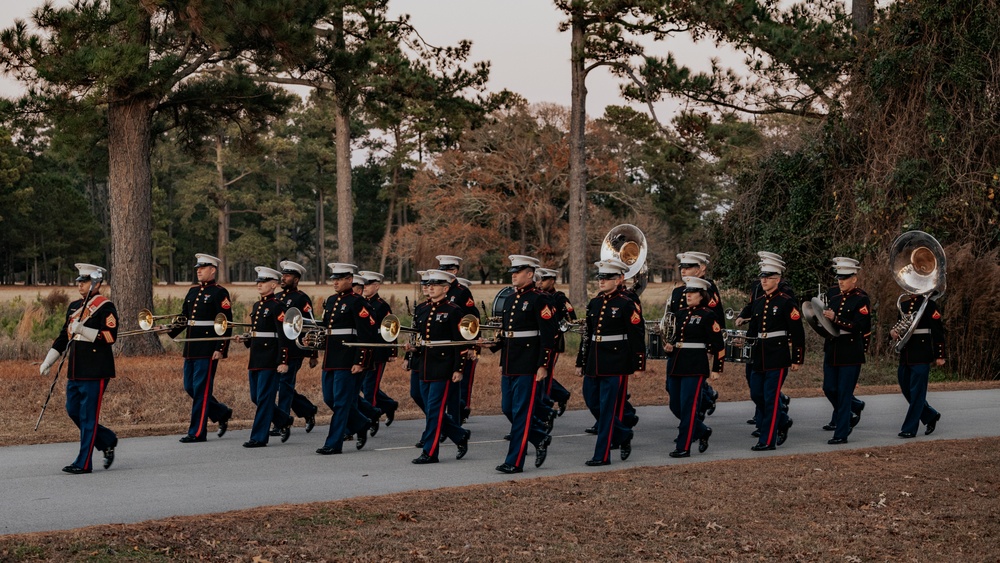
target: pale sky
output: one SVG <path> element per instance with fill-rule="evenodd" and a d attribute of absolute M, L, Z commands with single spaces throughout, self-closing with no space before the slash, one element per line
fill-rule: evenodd
<path fill-rule="evenodd" d="M 557 28 L 562 17 L 550 0 L 390 0 L 389 8 L 392 15 L 408 13 L 414 26 L 426 41 L 435 45 L 452 45 L 462 38 L 473 41 L 471 61 L 488 60 L 492 62 L 489 89 L 494 92 L 506 88 L 520 94 L 532 103 L 547 102 L 566 106 L 570 105 L 569 32 L 560 33 Z M 708 69 L 710 57 L 718 57 L 730 64 L 738 64 L 741 58 L 737 53 L 719 51 L 710 44 L 697 46 L 685 38 L 679 38 L 661 43 L 649 43 L 649 50 L 662 55 L 672 50 L 680 61 L 698 70 Z M 599 68 L 588 76 L 588 114 L 592 117 L 601 116 L 606 105 L 623 103 L 618 92 L 618 81 L 605 70 Z M 27 19 L 34 8 L 43 4 L 42 0 L 0 0 L 0 28 L 9 28 L 16 18 Z M 661 119 L 666 120 L 680 107 L 680 102 L 669 100 L 658 104 L 657 111 Z M 21 90 L 17 83 L 3 76 L 0 80 L 0 95 L 17 96 Z M 66 0 L 59 0 L 56 4 L 67 4 Z M 645 106 L 636 106 L 640 111 L 645 111 Z"/>

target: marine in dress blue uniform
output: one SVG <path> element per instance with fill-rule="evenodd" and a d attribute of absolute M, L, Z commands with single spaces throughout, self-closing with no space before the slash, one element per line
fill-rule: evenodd
<path fill-rule="evenodd" d="M 374 405 L 371 401 L 367 401 L 363 395 L 364 384 L 367 373 L 374 368 L 375 348 L 371 348 L 372 355 L 368 365 L 361 377 L 355 378 L 357 402 L 357 409 L 361 415 L 368 419 L 370 423 L 368 430 L 371 436 L 375 435 L 380 427 L 379 422 L 383 413 L 379 408 Z M 374 312 L 364 297 L 364 289 L 367 282 L 359 270 L 353 277 L 352 286 L 353 292 L 363 298 L 373 314 L 373 320 L 375 320 Z M 354 435 L 349 433 L 344 440 L 352 440 Z M 379 322 L 376 320 L 375 327 L 376 332 L 378 332 Z"/>
<path fill-rule="evenodd" d="M 187 339 L 211 338 L 213 340 L 187 340 L 184 345 L 184 390 L 193 399 L 190 423 L 187 434 L 179 439 L 183 443 L 205 442 L 207 438 L 207 421 L 218 422 L 218 436 L 222 437 L 228 429 L 228 423 L 233 413 L 232 409 L 217 400 L 212 393 L 219 360 L 227 356 L 230 343 L 229 339 L 218 339 L 213 329 L 216 316 L 221 313 L 228 321 L 232 322 L 232 304 L 228 290 L 216 283 L 216 276 L 222 260 L 207 254 L 196 254 L 196 275 L 199 283 L 188 291 L 181 312 L 187 323 L 169 331 L 170 338 L 175 338 L 185 330 Z M 231 336 L 231 328 L 227 327 L 224 336 Z"/>
<path fill-rule="evenodd" d="M 404 369 L 410 371 L 410 397 L 420 410 L 426 414 L 426 409 L 421 391 L 422 378 L 420 372 L 422 349 L 418 349 L 406 352 L 404 359 Z M 419 288 L 425 300 L 415 305 L 413 313 L 413 325 L 424 322 L 424 318 L 428 313 L 430 305 L 428 295 L 429 280 L 427 276 L 427 271 L 417 271 L 420 277 Z M 420 448 L 424 446 L 422 438 L 416 443 L 416 447 Z"/>
<path fill-rule="evenodd" d="M 592 377 L 597 385 L 598 405 L 597 438 L 593 457 L 584 463 L 590 467 L 610 464 L 610 453 L 613 447 L 619 447 L 621 460 L 625 460 L 630 456 L 633 431 L 622 422 L 627 377 L 636 371 L 645 370 L 645 325 L 639 305 L 622 292 L 620 285 L 629 267 L 617 258 L 596 262 L 600 293 L 590 301 L 587 308 L 586 329 L 576 362 L 577 375 Z"/>
<path fill-rule="evenodd" d="M 357 434 L 357 450 L 364 447 L 371 421 L 359 412 L 359 382 L 372 360 L 371 348 L 363 345 L 374 342 L 377 328 L 372 312 L 362 296 L 354 292 L 352 285 L 357 268 L 354 264 L 330 263 L 331 277 L 336 293 L 328 298 L 324 305 L 323 324 L 326 328 L 325 356 L 323 366 L 322 385 L 324 402 L 333 412 L 330 428 L 324 446 L 316 450 L 320 455 L 341 454 L 345 434 Z M 345 343 L 357 343 L 359 346 L 345 346 Z"/>
<path fill-rule="evenodd" d="M 670 400 L 670 409 L 680 422 L 674 450 L 668 454 L 672 457 L 689 457 L 692 443 L 697 439 L 699 453 L 707 450 L 712 429 L 705 425 L 698 412 L 702 404 L 701 395 L 704 391 L 704 381 L 709 377 L 709 372 L 722 373 L 725 348 L 721 325 L 714 310 L 706 305 L 711 303 L 712 283 L 708 280 L 693 276 L 684 276 L 684 306 L 679 308 L 675 314 L 677 330 L 675 342 L 664 342 L 664 349 L 668 352 L 666 385 Z"/>
<path fill-rule="evenodd" d="M 467 346 L 440 345 L 464 341 L 458 327 L 463 315 L 463 310 L 448 299 L 448 290 L 455 277 L 452 273 L 439 270 L 429 270 L 426 275 L 429 282 L 429 308 L 414 327 L 420 340 L 418 344 L 423 350 L 420 358 L 421 388 L 426 410 L 426 424 L 421 440 L 424 444 L 422 454 L 413 460 L 414 464 L 438 463 L 440 446 L 442 436 L 449 438 L 458 446 L 457 459 L 462 459 L 467 452 L 470 432 L 462 428 L 460 424 L 446 409 L 449 394 L 458 390 L 451 385 L 461 380 Z"/>
<path fill-rule="evenodd" d="M 507 302 L 502 315 L 502 325 L 495 343 L 489 347 L 493 352 L 500 351 L 502 411 L 511 422 L 510 441 L 506 458 L 496 469 L 504 474 L 520 473 L 523 469 L 528 442 L 536 447 L 535 467 L 540 467 L 546 458 L 551 439 L 535 418 L 537 387 L 546 376 L 555 345 L 556 312 L 547 295 L 537 290 L 533 279 L 535 271 L 540 265 L 537 258 L 521 255 L 510 255 L 511 266 L 509 270 L 516 292 Z"/>
<path fill-rule="evenodd" d="M 724 327 L 725 323 L 725 315 L 721 295 L 714 281 L 706 277 L 707 266 L 710 262 L 710 256 L 702 252 L 689 251 L 677 255 L 681 277 L 696 277 L 704 279 L 709 283 L 706 300 L 701 302 L 701 306 L 711 309 L 717 321 Z M 699 394 L 698 415 L 703 418 L 713 412 L 718 397 L 717 393 L 706 378 L 703 382 L 703 388 Z M 680 308 L 687 306 L 685 285 L 673 289 L 670 302 L 669 310 L 676 315 Z"/>
<path fill-rule="evenodd" d="M 745 325 L 750 321 L 753 302 L 765 293 L 758 278 L 751 286 L 748 291 L 750 299 L 734 321 L 736 328 Z M 768 259 L 784 267 L 785 263 L 779 254 L 760 250 L 757 254 L 760 260 Z M 791 297 L 792 301 L 798 303 L 793 289 L 789 283 L 782 279 L 778 285 L 778 291 Z M 755 405 L 754 416 L 747 420 L 747 424 L 759 426 L 762 413 Z M 790 399 L 782 392 L 779 396 L 779 408 L 787 413 Z M 745 366 L 745 377 L 749 389 L 753 366 L 752 362 L 747 362 Z M 754 438 L 759 436 L 759 431 L 755 429 L 753 433 Z"/>
<path fill-rule="evenodd" d="M 933 433 L 941 417 L 940 413 L 931 407 L 926 400 L 930 363 L 942 367 L 946 362 L 945 347 L 945 330 L 943 324 L 941 310 L 932 299 L 927 305 L 908 341 L 901 351 L 897 373 L 900 389 L 909 406 L 905 416 L 899 437 L 904 438 L 914 438 L 921 422 L 925 424 L 925 436 Z M 900 302 L 901 314 L 911 315 L 917 313 L 926 297 L 919 295 L 908 295 Z M 895 340 L 899 340 L 901 336 L 895 328 L 889 334 Z"/>
<path fill-rule="evenodd" d="M 471 414 L 472 402 L 472 390 L 477 362 L 478 352 L 474 347 L 466 351 L 466 360 L 463 364 L 463 376 L 461 382 L 452 382 L 453 392 L 449 394 L 448 412 L 459 422 L 466 420 Z M 481 315 L 468 286 L 462 284 L 457 276 L 462 261 L 461 257 L 449 255 L 439 255 L 435 257 L 439 262 L 439 270 L 447 272 L 456 277 L 449 286 L 447 299 L 460 308 L 463 315 L 470 314 L 480 319 Z"/>
<path fill-rule="evenodd" d="M 566 409 L 571 394 L 554 376 L 555 368 L 559 358 L 565 351 L 565 338 L 564 331 L 560 329 L 556 334 L 556 347 L 551 364 L 548 368 L 548 375 L 541 388 L 543 395 L 543 404 L 554 411 L 550 415 L 549 424 L 553 423 L 554 416 L 560 416 Z M 576 314 L 571 302 L 565 293 L 556 289 L 556 282 L 559 276 L 559 270 L 540 268 L 538 285 L 540 290 L 548 294 L 557 313 L 557 324 L 561 327 L 570 325 L 564 324 L 576 320 Z"/>
<path fill-rule="evenodd" d="M 296 389 L 297 375 L 307 357 L 309 359 L 308 366 L 313 369 L 318 363 L 318 350 L 305 350 L 292 341 L 288 351 L 288 371 L 278 374 L 279 384 L 277 398 L 277 408 L 286 415 L 294 415 L 304 419 L 306 433 L 311 432 L 315 425 L 318 407 Z M 299 282 L 306 271 L 305 266 L 288 260 L 279 262 L 279 269 L 281 273 L 281 292 L 275 295 L 275 299 L 280 303 L 284 312 L 293 307 L 297 308 L 306 318 L 313 319 L 313 307 L 310 296 L 298 289 Z M 272 437 L 281 435 L 282 429 L 276 428 L 271 432 Z"/>
<path fill-rule="evenodd" d="M 384 413 L 387 419 L 386 426 L 391 425 L 394 420 L 395 413 L 398 408 L 398 402 L 386 394 L 381 387 L 382 380 L 388 363 L 394 360 L 397 354 L 397 349 L 392 347 L 375 347 L 373 351 L 373 358 L 372 367 L 366 371 L 362 386 L 362 395 L 364 400 L 380 413 Z M 373 312 L 375 318 L 376 326 L 380 326 L 385 317 L 392 313 L 391 305 L 378 294 L 384 276 L 377 272 L 369 271 L 358 272 L 365 282 L 362 294 Z M 379 419 L 374 419 L 370 435 L 375 436 L 379 427 Z"/>
<path fill-rule="evenodd" d="M 804 361 L 805 340 L 800 311 L 794 299 L 778 290 L 784 265 L 773 259 L 765 258 L 760 263 L 760 277 L 763 294 L 751 303 L 751 315 L 746 337 L 754 338 L 751 356 L 752 371 L 750 384 L 751 398 L 761 412 L 761 419 L 757 425 L 758 441 L 751 449 L 755 451 L 772 450 L 785 441 L 793 420 L 780 407 L 781 388 L 789 370 L 796 371 Z"/>
<path fill-rule="evenodd" d="M 258 265 L 256 283 L 260 298 L 252 307 L 249 335 L 238 335 L 237 340 L 243 343 L 250 351 L 248 363 L 248 376 L 251 401 L 255 404 L 256 410 L 249 440 L 242 445 L 246 448 L 267 447 L 271 422 L 281 430 L 281 442 L 287 441 L 293 420 L 288 414 L 276 408 L 275 403 L 279 385 L 279 374 L 287 373 L 290 341 L 283 332 L 284 308 L 274 295 L 282 275 L 279 271 Z"/>
<path fill-rule="evenodd" d="M 104 395 L 109 380 L 115 376 L 115 365 L 112 347 L 117 337 L 119 320 L 115 305 L 99 293 L 104 277 L 105 269 L 89 264 L 75 264 L 79 274 L 76 279 L 81 298 L 69 304 L 65 321 L 40 368 L 40 373 L 46 376 L 62 354 L 66 353 L 65 363 L 67 367 L 66 408 L 68 415 L 80 431 L 80 445 L 76 459 L 61 470 L 67 473 L 76 474 L 91 473 L 93 466 L 93 453 L 95 449 L 104 452 L 104 469 L 110 468 L 115 458 L 115 450 L 118 440 L 114 432 L 98 423 Z"/>
<path fill-rule="evenodd" d="M 862 366 L 865 362 L 865 352 L 871 329 L 871 305 L 867 294 L 857 286 L 857 273 L 860 268 L 858 261 L 850 258 L 838 257 L 833 259 L 835 273 L 838 281 L 839 291 L 829 299 L 829 307 L 823 311 L 823 315 L 830 320 L 839 334 L 834 338 L 824 340 L 823 390 L 834 410 L 831 422 L 835 426 L 833 438 L 828 440 L 828 444 L 843 444 L 860 418 L 860 410 L 854 412 L 855 399 L 854 394 Z"/>

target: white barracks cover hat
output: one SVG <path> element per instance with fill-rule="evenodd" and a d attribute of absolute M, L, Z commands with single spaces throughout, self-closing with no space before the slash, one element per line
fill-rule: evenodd
<path fill-rule="evenodd" d="M 357 272 L 357 266 L 353 264 L 343 263 L 329 263 L 328 266 L 332 274 L 330 279 L 337 279 L 351 277 Z"/>
<path fill-rule="evenodd" d="M 218 268 L 221 264 L 221 260 L 214 256 L 207 254 L 199 253 L 195 255 L 196 257 L 196 267 L 211 266 Z"/>
<path fill-rule="evenodd" d="M 860 269 L 860 263 L 858 260 L 846 257 L 836 257 L 830 260 L 833 264 L 834 272 L 838 278 L 839 277 L 847 278 L 857 274 Z"/>
<path fill-rule="evenodd" d="M 306 268 L 300 264 L 290 261 L 287 260 L 279 262 L 279 266 L 282 274 L 294 274 L 299 276 L 300 278 L 305 275 Z"/>
<path fill-rule="evenodd" d="M 463 259 L 459 257 L 450 255 L 439 255 L 435 257 L 439 262 L 439 268 L 443 269 L 452 267 L 457 268 L 459 267 Z"/>
<path fill-rule="evenodd" d="M 540 260 L 531 256 L 521 255 L 509 255 L 509 259 L 511 263 L 511 267 L 509 268 L 508 273 L 512 273 L 520 271 L 527 268 L 531 268 L 537 270 L 540 266 Z"/>
<path fill-rule="evenodd" d="M 457 278 L 455 275 L 445 271 L 434 269 L 426 270 L 426 279 L 429 284 L 448 285 Z"/>
<path fill-rule="evenodd" d="M 257 273 L 256 282 L 275 281 L 280 281 L 282 273 L 272 268 L 262 266 L 258 266 L 254 268 Z"/>
<path fill-rule="evenodd" d="M 381 283 L 384 278 L 383 274 L 377 272 L 371 271 L 359 271 L 358 274 L 365 280 L 365 284 L 377 283 Z"/>
<path fill-rule="evenodd" d="M 609 274 L 622 275 L 629 270 L 629 266 L 620 260 L 612 258 L 596 262 L 594 264 L 598 269 L 598 274 Z"/>
<path fill-rule="evenodd" d="M 74 265 L 78 272 L 77 282 L 96 280 L 94 281 L 102 281 L 105 277 L 106 270 L 104 268 L 90 264 L 78 263 Z"/>
<path fill-rule="evenodd" d="M 687 292 L 700 290 L 709 291 L 711 286 L 707 280 L 694 276 L 683 276 L 683 280 L 685 284 L 685 291 Z"/>

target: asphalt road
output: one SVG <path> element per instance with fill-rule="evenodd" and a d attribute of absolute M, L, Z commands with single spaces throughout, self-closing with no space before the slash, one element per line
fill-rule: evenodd
<path fill-rule="evenodd" d="M 825 398 L 793 399 L 790 414 L 794 421 L 787 443 L 772 452 L 750 452 L 752 427 L 745 422 L 753 410 L 749 402 L 723 402 L 708 420 L 714 431 L 708 451 L 682 460 L 670 458 L 677 422 L 665 406 L 640 408 L 631 458 L 623 463 L 615 453 L 610 466 L 591 468 L 582 463 L 593 456 L 595 437 L 582 432 L 594 421 L 587 411 L 570 411 L 557 420 L 547 460 L 540 470 L 533 467 L 534 449 L 530 446 L 524 474 L 508 476 L 493 470 L 503 460 L 508 443 L 501 439 L 510 426 L 502 416 L 474 416 L 465 427 L 473 432 L 469 453 L 463 460 L 454 460 L 455 446 L 450 443 L 442 447 L 440 464 L 416 466 L 409 462 L 420 453 L 413 445 L 423 428 L 423 420 L 398 421 L 381 431 L 359 452 L 350 441 L 341 455 L 323 456 L 316 454 L 329 428 L 318 425 L 309 435 L 299 426 L 284 445 L 274 438 L 268 448 L 246 449 L 240 446 L 249 436 L 249 430 L 233 430 L 220 440 L 212 435 L 207 443 L 181 444 L 174 435 L 120 440 L 116 462 L 110 470 L 96 469 L 90 475 L 67 475 L 60 470 L 75 458 L 77 443 L 64 443 L 0 448 L 3 487 L 0 534 L 67 529 L 99 524 L 136 522 L 179 515 L 193 515 L 288 503 L 303 503 L 584 472 L 589 473 L 640 466 L 654 466 L 896 445 L 904 441 L 896 436 L 907 406 L 903 398 L 897 394 L 860 397 L 867 403 L 862 420 L 845 446 L 826 445 L 831 433 L 820 429 L 829 420 L 831 409 Z M 930 393 L 929 402 L 942 413 L 942 419 L 932 436 L 919 435 L 913 441 L 953 439 L 993 436 L 1000 434 L 1000 389 Z"/>

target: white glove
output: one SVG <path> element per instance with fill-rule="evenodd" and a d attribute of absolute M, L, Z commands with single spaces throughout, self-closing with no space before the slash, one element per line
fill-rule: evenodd
<path fill-rule="evenodd" d="M 77 331 L 75 334 L 79 335 L 80 340 L 88 342 L 94 342 L 99 334 L 99 330 L 95 328 L 91 328 L 82 326 L 77 329 Z"/>
<path fill-rule="evenodd" d="M 51 368 L 54 364 L 61 354 L 55 349 L 50 349 L 47 354 L 45 359 L 40 367 L 40 375 L 47 376 Z"/>
<path fill-rule="evenodd" d="M 75 320 L 71 322 L 69 329 L 70 335 L 77 335 L 82 333 L 83 325 L 82 321 Z"/>

